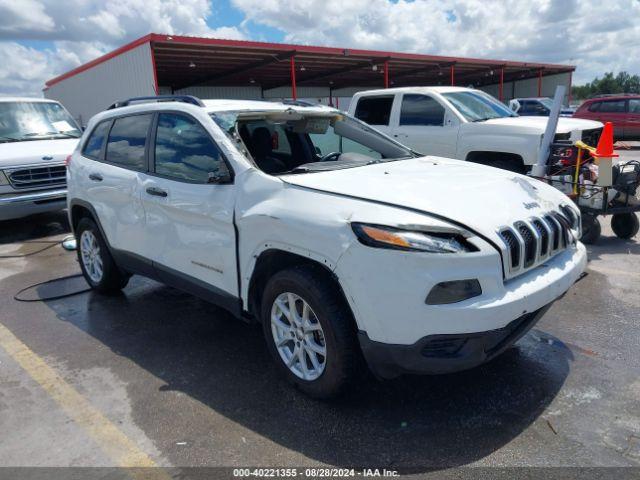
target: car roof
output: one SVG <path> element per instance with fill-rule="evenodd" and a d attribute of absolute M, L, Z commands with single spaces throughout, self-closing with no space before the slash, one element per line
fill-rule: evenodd
<path fill-rule="evenodd" d="M 51 103 L 60 103 L 55 100 L 38 97 L 37 98 L 23 97 L 0 97 L 0 102 L 28 102 Z"/>
<path fill-rule="evenodd" d="M 226 112 L 282 112 L 291 110 L 305 114 L 334 112 L 338 114 L 345 113 L 334 108 L 321 105 L 308 106 L 277 102 L 250 100 L 208 99 L 197 99 L 204 105 L 202 106 L 182 101 L 164 101 L 160 102 L 146 101 L 107 109 L 93 116 L 90 121 L 96 123 L 103 120 L 119 116 L 156 111 L 169 107 L 180 107 L 179 110 L 201 109 L 208 114 Z"/>
<path fill-rule="evenodd" d="M 399 87 L 382 89 L 370 90 L 360 92 L 356 95 L 379 95 L 401 93 L 443 93 L 469 91 L 478 91 L 478 90 L 465 87 L 445 86 L 416 86 L 412 87 Z"/>
<path fill-rule="evenodd" d="M 640 94 L 610 94 L 598 96 L 587 99 L 583 102 L 607 101 L 614 100 L 622 100 L 632 98 L 640 98 Z"/>

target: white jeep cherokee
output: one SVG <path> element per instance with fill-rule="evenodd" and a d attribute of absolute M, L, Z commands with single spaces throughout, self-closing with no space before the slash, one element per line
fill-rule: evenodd
<path fill-rule="evenodd" d="M 492 96 L 480 90 L 460 87 L 403 87 L 397 88 L 359 92 L 354 96 L 349 105 L 350 114 L 423 154 L 454 158 L 497 167 L 524 174 L 537 162 L 548 117 L 519 116 Z M 590 145 L 596 145 L 603 127 L 601 122 L 573 118 L 559 118 L 555 140 L 574 143 L 580 139 Z M 552 146 L 550 165 L 556 162 L 567 152 L 567 145 Z"/>
<path fill-rule="evenodd" d="M 548 185 L 514 173 L 444 158 L 422 157 L 348 115 L 334 109 L 247 101 L 201 100 L 191 97 L 157 97 L 125 101 L 94 117 L 70 163 L 68 204 L 71 223 L 77 237 L 80 265 L 88 283 L 99 292 L 124 288 L 131 274 L 142 274 L 214 302 L 246 320 L 262 322 L 267 343 L 280 371 L 307 393 L 320 398 L 335 395 L 355 377 L 361 354 L 377 376 L 388 378 L 404 373 L 445 373 L 474 367 L 498 355 L 528 331 L 555 300 L 564 294 L 580 276 L 586 265 L 586 249 L 577 239 L 581 229 L 579 212 L 568 198 Z"/>
<path fill-rule="evenodd" d="M 65 161 L 75 148 L 81 135 L 80 127 L 61 104 L 52 100 L 28 98 L 7 98 L 0 98 L 0 221 L 23 217 L 32 214 L 63 209 L 66 205 L 66 177 Z"/>

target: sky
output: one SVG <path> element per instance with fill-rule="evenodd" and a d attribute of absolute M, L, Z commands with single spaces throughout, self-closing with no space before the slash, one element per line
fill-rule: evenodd
<path fill-rule="evenodd" d="M 608 71 L 640 74 L 640 0 L 287 0 L 0 0 L 0 95 L 41 96 L 45 81 L 148 33 L 180 34 L 213 37 L 425 53 L 434 55 L 465 56 L 493 59 L 572 64 L 577 66 L 573 84 L 582 84 Z"/>

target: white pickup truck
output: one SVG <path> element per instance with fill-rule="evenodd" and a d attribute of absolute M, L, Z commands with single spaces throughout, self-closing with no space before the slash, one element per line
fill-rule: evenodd
<path fill-rule="evenodd" d="M 349 113 L 402 143 L 421 153 L 470 161 L 526 174 L 537 161 L 543 133 L 548 119 L 544 117 L 519 116 L 489 94 L 479 90 L 459 87 L 407 87 L 359 92 L 353 98 L 349 108 Z M 590 145 L 596 144 L 603 127 L 600 122 L 569 118 L 559 118 L 555 141 L 574 141 L 581 140 Z M 556 155 L 552 148 L 551 155 Z"/>

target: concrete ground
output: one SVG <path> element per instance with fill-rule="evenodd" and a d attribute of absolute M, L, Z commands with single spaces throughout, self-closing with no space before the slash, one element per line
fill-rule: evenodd
<path fill-rule="evenodd" d="M 603 238 L 589 249 L 589 275 L 571 289 L 518 345 L 485 366 L 460 374 L 431 377 L 407 377 L 381 383 L 366 375 L 348 396 L 332 403 L 321 403 L 305 397 L 280 380 L 268 356 L 260 329 L 234 320 L 219 309 L 179 291 L 135 276 L 121 295 L 107 297 L 88 292 L 57 300 L 27 303 L 14 300 L 14 295 L 26 286 L 80 272 L 74 255 L 57 246 L 27 257 L 0 259 L 0 466 L 312 466 L 324 465 L 386 468 L 415 473 L 460 466 L 560 466 L 637 467 L 623 472 L 640 474 L 640 239 L 622 241 L 613 236 L 607 222 L 603 222 Z M 35 242 L 60 240 L 69 229 L 63 212 L 0 223 L 0 256 L 26 255 L 49 245 Z M 31 299 L 84 289 L 84 281 L 74 278 L 23 292 L 20 298 Z"/>

